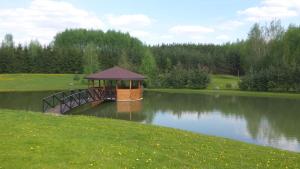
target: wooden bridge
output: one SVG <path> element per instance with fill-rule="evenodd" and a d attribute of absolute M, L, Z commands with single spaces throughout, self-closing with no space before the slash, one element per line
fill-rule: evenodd
<path fill-rule="evenodd" d="M 95 88 L 81 89 L 68 91 L 60 92 L 54 94 L 49 96 L 42 99 L 43 112 L 61 113 L 62 114 L 75 108 L 88 103 L 95 102 L 112 101 L 116 100 L 116 91 L 113 89 L 106 88 L 102 88 L 98 87 L 100 88 Z"/>

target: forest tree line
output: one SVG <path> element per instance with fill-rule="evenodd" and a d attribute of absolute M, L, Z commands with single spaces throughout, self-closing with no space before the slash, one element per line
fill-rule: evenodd
<path fill-rule="evenodd" d="M 70 29 L 57 34 L 49 45 L 42 46 L 38 41 L 32 41 L 26 45 L 15 44 L 13 40 L 13 36 L 9 34 L 5 36 L 0 48 L 0 73 L 82 73 L 87 74 L 117 65 L 138 72 L 145 74 L 147 77 L 146 83 L 147 87 L 201 88 L 205 88 L 210 81 L 209 74 L 228 74 L 242 77 L 240 87 L 243 90 L 274 91 L 300 91 L 300 26 L 290 25 L 286 30 L 281 26 L 280 21 L 272 21 L 269 25 L 263 26 L 256 24 L 250 29 L 247 39 L 232 43 L 228 43 L 220 45 L 212 44 L 166 44 L 151 46 L 147 46 L 138 39 L 130 36 L 128 33 L 124 33 L 111 30 L 104 32 L 100 30 Z"/>

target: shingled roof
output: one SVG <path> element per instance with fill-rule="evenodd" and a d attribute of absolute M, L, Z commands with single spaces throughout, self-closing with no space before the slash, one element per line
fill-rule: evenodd
<path fill-rule="evenodd" d="M 121 68 L 117 66 L 110 68 L 103 71 L 100 71 L 93 74 L 91 74 L 85 77 L 86 79 L 93 80 L 142 80 L 146 78 L 142 75 L 138 74 L 134 72 L 132 72 L 123 68 Z"/>

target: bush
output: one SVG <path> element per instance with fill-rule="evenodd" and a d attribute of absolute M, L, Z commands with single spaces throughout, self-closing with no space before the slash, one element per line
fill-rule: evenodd
<path fill-rule="evenodd" d="M 79 81 L 80 80 L 80 76 L 77 74 L 75 74 L 73 78 L 74 81 Z"/>
<path fill-rule="evenodd" d="M 81 82 L 81 84 L 83 84 L 87 85 L 88 84 L 88 80 L 84 79 L 82 79 Z"/>
<path fill-rule="evenodd" d="M 203 89 L 207 87 L 209 82 L 210 82 L 210 78 L 208 73 L 209 72 L 204 69 L 200 69 L 202 68 L 188 70 L 184 69 L 179 66 L 175 66 L 171 71 L 164 74 L 162 74 L 158 75 L 159 82 L 155 84 L 160 85 L 157 87 L 170 88 L 188 88 L 199 89 Z"/>
<path fill-rule="evenodd" d="M 232 84 L 230 83 L 226 83 L 225 86 L 226 89 L 232 89 Z"/>
<path fill-rule="evenodd" d="M 271 66 L 269 67 L 255 72 L 249 73 L 244 76 L 239 84 L 240 89 L 243 90 L 267 91 L 295 91 L 299 90 L 300 84 L 300 75 L 299 77 L 300 72 L 300 68 L 296 66 L 295 67 L 287 66 L 275 67 Z"/>

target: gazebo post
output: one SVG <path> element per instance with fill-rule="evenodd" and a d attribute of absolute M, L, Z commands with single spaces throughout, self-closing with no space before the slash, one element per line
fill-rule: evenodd
<path fill-rule="evenodd" d="M 142 99 L 142 89 L 141 91 L 142 86 L 141 84 L 145 77 L 141 75 L 119 67 L 115 67 L 108 69 L 101 72 L 94 73 L 84 78 L 89 79 L 88 83 L 88 87 L 91 88 L 100 88 L 106 91 L 109 90 L 110 93 L 115 95 L 116 102 L 117 101 L 133 101 Z M 129 86 L 125 87 L 127 88 L 123 88 L 122 84 L 119 83 L 123 81 L 124 80 L 127 85 L 129 81 Z M 137 86 L 135 86 L 135 82 L 134 81 L 138 82 Z M 116 83 L 115 88 L 115 90 L 113 86 L 114 83 Z M 114 98 L 108 97 L 105 99 L 112 99 Z M 110 91 L 110 90 L 114 90 L 115 91 Z"/>

